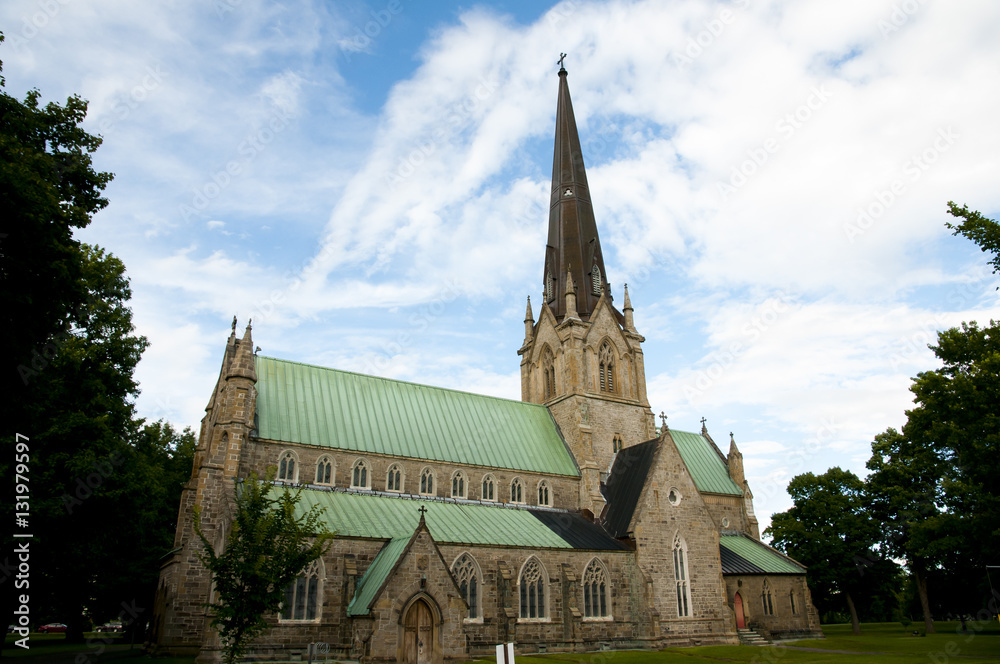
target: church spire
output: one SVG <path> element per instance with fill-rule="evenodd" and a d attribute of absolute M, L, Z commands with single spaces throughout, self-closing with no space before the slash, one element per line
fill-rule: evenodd
<path fill-rule="evenodd" d="M 589 319 L 602 293 L 606 291 L 610 294 L 584 164 L 581 146 L 574 115 L 567 80 L 567 71 L 561 67 L 558 74 L 559 78 L 548 239 L 543 277 L 546 301 L 559 321 L 567 315 L 565 298 L 561 297 L 566 291 L 570 268 L 577 288 L 576 304 L 579 317 L 584 320 Z"/>

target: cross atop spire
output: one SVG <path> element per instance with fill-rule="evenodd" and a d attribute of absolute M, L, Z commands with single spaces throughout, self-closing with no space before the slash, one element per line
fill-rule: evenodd
<path fill-rule="evenodd" d="M 569 270 L 572 269 L 572 280 L 578 289 L 576 302 L 579 319 L 588 320 L 602 294 L 611 297 L 587 179 L 581 147 L 567 81 L 568 74 L 563 65 L 565 54 L 561 54 L 560 65 L 550 203 L 549 229 L 543 276 L 545 299 L 557 320 L 561 321 L 567 314 L 564 294 L 566 290 Z"/>
<path fill-rule="evenodd" d="M 560 71 L 565 71 L 564 62 L 565 59 L 567 55 L 566 53 L 560 53 L 560 57 L 557 63 L 560 67 Z"/>

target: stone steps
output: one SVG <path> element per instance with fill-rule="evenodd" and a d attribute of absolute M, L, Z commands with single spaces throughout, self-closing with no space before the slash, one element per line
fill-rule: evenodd
<path fill-rule="evenodd" d="M 758 633 L 751 629 L 737 629 L 738 635 L 741 645 L 758 646 L 764 646 L 769 645 L 769 642 Z"/>

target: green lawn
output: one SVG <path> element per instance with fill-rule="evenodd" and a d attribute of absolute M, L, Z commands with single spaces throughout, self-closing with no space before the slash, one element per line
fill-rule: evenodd
<path fill-rule="evenodd" d="M 195 658 L 153 658 L 144 653 L 140 644 L 130 649 L 127 641 L 123 642 L 120 634 L 106 633 L 85 633 L 87 642 L 83 644 L 66 644 L 64 634 L 48 634 L 30 633 L 29 638 L 29 648 L 25 649 L 15 646 L 14 641 L 19 636 L 8 634 L 3 646 L 2 658 L 18 658 L 26 664 L 31 664 L 51 661 L 72 663 L 77 659 L 77 655 L 84 655 L 87 664 L 98 664 L 102 662 L 119 661 L 129 664 L 193 664 Z"/>
<path fill-rule="evenodd" d="M 915 623 L 904 629 L 899 623 L 863 624 L 861 636 L 852 635 L 850 625 L 823 625 L 825 639 L 796 641 L 772 647 L 712 646 L 667 649 L 660 651 L 616 651 L 581 654 L 519 655 L 515 664 L 703 664 L 725 662 L 756 664 L 946 664 L 1000 664 L 1000 624 L 995 620 L 985 623 L 969 623 L 969 632 L 962 633 L 958 622 L 935 622 L 937 633 L 929 636 L 914 636 L 913 631 L 922 632 L 922 623 Z M 63 635 L 47 635 L 31 634 L 29 651 L 13 647 L 12 636 L 8 635 L 2 656 L 24 658 L 24 662 L 73 661 L 71 653 L 95 654 L 95 649 L 87 646 L 65 644 Z M 104 656 L 89 658 L 89 662 L 120 660 L 129 664 L 193 664 L 194 658 L 150 658 L 137 649 L 129 651 L 125 644 L 111 649 Z M 92 644 L 117 642 L 114 635 L 89 634 Z M 494 658 L 478 660 L 484 664 L 493 664 Z"/>
<path fill-rule="evenodd" d="M 823 627 L 825 639 L 796 641 L 772 647 L 708 646 L 689 648 L 673 648 L 660 651 L 617 651 L 583 654 L 524 655 L 516 657 L 516 664 L 695 664 L 715 662 L 744 662 L 750 664 L 912 664 L 916 663 L 937 664 L 1000 664 L 1000 623 L 994 621 L 986 623 L 969 623 L 969 632 L 961 634 L 958 622 L 935 622 L 937 633 L 929 636 L 913 636 L 913 630 L 922 631 L 922 622 L 905 628 L 898 623 L 862 625 L 862 635 L 853 636 L 850 625 L 829 625 Z M 484 662 L 492 663 L 495 659 L 490 658 Z"/>

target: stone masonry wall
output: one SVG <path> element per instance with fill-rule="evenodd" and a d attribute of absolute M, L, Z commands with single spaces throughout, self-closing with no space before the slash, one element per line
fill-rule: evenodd
<path fill-rule="evenodd" d="M 632 525 L 640 568 L 650 577 L 655 606 L 659 614 L 661 635 L 669 643 L 678 645 L 701 643 L 736 643 L 735 624 L 732 613 L 725 605 L 725 591 L 721 572 L 718 531 L 672 440 L 667 434 L 661 438 Z M 677 597 L 678 580 L 675 574 L 673 551 L 676 537 L 681 538 L 687 562 L 690 595 L 689 616 L 680 615 Z M 671 503 L 671 493 L 677 498 Z"/>
<path fill-rule="evenodd" d="M 459 470 L 465 472 L 467 500 L 481 500 L 483 476 L 490 474 L 495 478 L 496 502 L 511 502 L 511 483 L 515 477 L 522 479 L 523 503 L 527 505 L 538 505 L 538 485 L 542 480 L 548 484 L 550 507 L 577 510 L 579 477 L 486 468 L 395 457 L 367 453 L 363 454 L 305 445 L 258 440 L 252 443 L 252 455 L 246 468 L 263 476 L 269 467 L 277 467 L 280 455 L 289 449 L 297 456 L 297 480 L 304 484 L 315 484 L 317 464 L 320 458 L 327 457 L 333 461 L 334 467 L 332 486 L 350 488 L 353 465 L 357 459 L 363 458 L 368 462 L 369 484 L 373 490 L 386 491 L 387 472 L 390 466 L 398 464 L 403 472 L 403 493 L 419 494 L 421 472 L 426 468 L 431 469 L 434 477 L 434 491 L 431 495 L 439 497 L 451 497 L 453 473 Z"/>
<path fill-rule="evenodd" d="M 811 601 L 811 596 L 804 575 L 725 575 L 727 605 L 732 609 L 735 602 L 735 594 L 739 592 L 743 600 L 743 609 L 747 626 L 758 631 L 764 638 L 775 639 L 821 635 L 818 615 Z M 765 581 L 770 591 L 773 615 L 766 613 L 764 606 L 764 595 Z"/>

